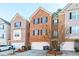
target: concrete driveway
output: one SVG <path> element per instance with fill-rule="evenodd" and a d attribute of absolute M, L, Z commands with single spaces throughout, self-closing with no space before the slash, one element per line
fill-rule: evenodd
<path fill-rule="evenodd" d="M 7 55 L 13 54 L 13 50 L 8 50 L 6 51 L 0 52 L 0 56 L 9 56 Z"/>
<path fill-rule="evenodd" d="M 28 50 L 28 51 L 20 53 L 15 53 L 16 56 L 46 56 L 47 52 L 46 50 Z"/>
<path fill-rule="evenodd" d="M 63 56 L 79 56 L 79 52 L 71 51 L 63 51 L 62 57 Z"/>

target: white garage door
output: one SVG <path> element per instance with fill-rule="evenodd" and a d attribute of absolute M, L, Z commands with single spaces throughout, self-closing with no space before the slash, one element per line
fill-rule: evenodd
<path fill-rule="evenodd" d="M 23 45 L 24 47 L 24 43 L 14 43 L 10 44 L 14 46 L 13 47 L 17 49 L 22 47 Z"/>
<path fill-rule="evenodd" d="M 43 46 L 49 46 L 49 43 L 47 42 L 32 42 L 31 45 L 31 49 L 42 50 L 43 50 Z"/>
<path fill-rule="evenodd" d="M 74 42 L 64 42 L 60 45 L 60 49 L 63 50 L 74 51 Z"/>

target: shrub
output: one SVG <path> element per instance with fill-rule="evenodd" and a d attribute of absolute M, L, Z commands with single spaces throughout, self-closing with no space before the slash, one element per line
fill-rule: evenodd
<path fill-rule="evenodd" d="M 55 50 L 60 51 L 60 47 L 56 47 L 58 48 Z"/>
<path fill-rule="evenodd" d="M 31 46 L 28 46 L 28 50 L 31 50 Z"/>
<path fill-rule="evenodd" d="M 27 50 L 26 46 L 22 46 L 22 50 L 24 51 Z"/>

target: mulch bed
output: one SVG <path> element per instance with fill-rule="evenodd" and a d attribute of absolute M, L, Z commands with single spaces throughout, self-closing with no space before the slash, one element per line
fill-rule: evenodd
<path fill-rule="evenodd" d="M 48 51 L 48 54 L 54 55 L 57 56 L 55 55 L 59 55 L 63 54 L 62 51 Z"/>

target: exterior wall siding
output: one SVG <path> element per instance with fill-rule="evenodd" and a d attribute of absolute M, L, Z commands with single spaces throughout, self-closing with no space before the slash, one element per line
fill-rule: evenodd
<path fill-rule="evenodd" d="M 43 10 L 40 8 L 38 8 L 38 11 L 33 15 L 32 16 L 30 20 L 30 41 L 31 47 L 35 47 L 36 49 L 40 49 L 34 46 L 33 45 L 34 42 L 37 42 L 37 46 L 40 46 L 38 45 L 40 41 L 41 44 L 43 42 L 47 42 L 50 46 L 50 40 L 52 37 L 51 38 L 52 34 L 51 36 L 52 32 L 51 33 L 52 29 L 52 15 L 48 13 L 44 10 Z M 38 29 L 40 32 L 42 29 L 46 29 L 47 31 L 47 35 L 35 35 L 31 34 L 34 32 L 32 31 L 36 29 Z M 41 17 L 47 17 L 47 23 L 46 24 L 42 24 L 41 21 Z M 33 24 L 33 22 L 35 18 L 39 18 L 39 24 Z M 43 46 L 45 45 L 41 45 L 41 46 L 43 50 Z"/>
<path fill-rule="evenodd" d="M 10 43 L 14 44 L 17 43 L 18 44 L 19 43 L 23 43 L 21 42 L 25 43 L 23 45 L 27 47 L 28 45 L 27 44 L 29 41 L 29 37 L 28 39 L 29 35 L 28 37 L 29 33 L 29 22 L 27 21 L 22 17 L 18 14 L 16 14 L 12 20 L 11 23 L 11 38 Z M 16 40 L 15 38 L 14 40 L 14 34 L 13 36 L 14 31 L 17 31 L 15 32 L 20 31 L 21 35 L 20 39 Z M 16 26 L 13 25 L 17 22 L 21 22 L 21 28 L 18 29 L 14 27 Z M 21 46 L 21 45 L 20 44 L 20 46 Z"/>
<path fill-rule="evenodd" d="M 4 34 L 4 38 L 2 39 L 0 39 L 0 45 L 9 45 L 8 41 L 10 38 L 10 34 L 9 36 L 10 32 L 9 29 L 10 31 L 10 24 L 5 23 L 4 21 L 0 19 L 0 24 L 3 25 L 4 25 L 4 29 L 2 30 L 0 30 L 0 34 Z"/>

